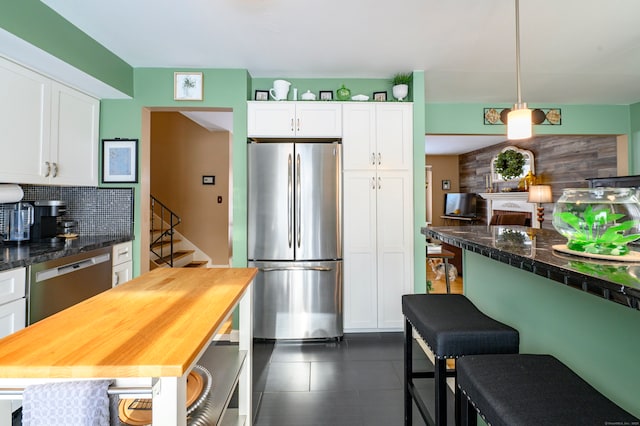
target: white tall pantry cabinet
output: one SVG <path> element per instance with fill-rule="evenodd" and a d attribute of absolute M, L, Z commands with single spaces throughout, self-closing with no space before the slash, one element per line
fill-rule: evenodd
<path fill-rule="evenodd" d="M 413 142 L 412 105 L 408 103 L 344 103 L 343 108 L 343 143 L 344 263 L 344 311 L 345 331 L 384 329 L 403 329 L 403 320 L 401 305 L 401 296 L 413 291 L 413 195 L 412 150 Z"/>

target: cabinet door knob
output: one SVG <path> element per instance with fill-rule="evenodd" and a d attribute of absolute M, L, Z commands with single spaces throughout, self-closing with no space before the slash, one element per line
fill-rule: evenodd
<path fill-rule="evenodd" d="M 51 167 L 50 162 L 47 161 L 45 162 L 46 170 L 44 177 L 49 177 L 51 171 Z"/>
<path fill-rule="evenodd" d="M 57 177 L 58 171 L 58 167 L 56 162 L 52 163 L 53 165 L 53 175 L 52 175 L 54 178 Z"/>

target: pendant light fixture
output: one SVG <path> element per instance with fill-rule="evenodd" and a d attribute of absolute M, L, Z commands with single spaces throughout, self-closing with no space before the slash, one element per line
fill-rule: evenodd
<path fill-rule="evenodd" d="M 531 110 L 527 108 L 527 104 L 522 102 L 521 95 L 520 60 L 520 42 L 519 19 L 519 0 L 515 0 L 516 56 L 516 69 L 517 91 L 517 102 L 508 114 L 507 123 L 507 136 L 509 140 L 527 139 L 531 137 L 532 133 L 532 114 Z"/>

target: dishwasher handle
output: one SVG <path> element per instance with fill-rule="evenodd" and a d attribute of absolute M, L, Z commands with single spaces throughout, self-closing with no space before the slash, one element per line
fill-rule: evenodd
<path fill-rule="evenodd" d="M 40 282 L 49 279 L 57 277 L 91 267 L 98 264 L 110 261 L 110 254 L 106 253 L 76 262 L 45 270 L 36 273 L 36 282 Z"/>

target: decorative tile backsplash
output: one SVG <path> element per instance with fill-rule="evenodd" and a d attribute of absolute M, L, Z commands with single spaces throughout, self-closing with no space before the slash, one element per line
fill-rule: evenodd
<path fill-rule="evenodd" d="M 76 187 L 40 186 L 34 185 L 20 185 L 24 192 L 23 202 L 39 200 L 61 200 L 67 202 L 67 212 L 58 220 L 77 220 L 77 226 L 74 232 L 83 235 L 133 235 L 134 188 L 110 188 Z M 2 229 L 4 219 L 0 208 L 0 229 Z"/>

